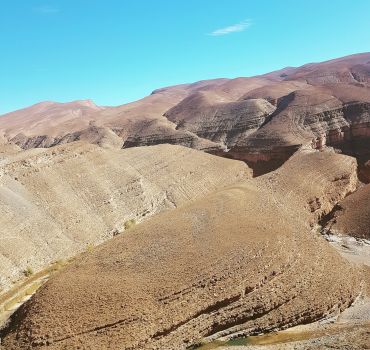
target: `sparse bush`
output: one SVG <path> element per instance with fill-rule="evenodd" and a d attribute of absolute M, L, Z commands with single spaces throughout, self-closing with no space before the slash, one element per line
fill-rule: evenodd
<path fill-rule="evenodd" d="M 67 262 L 63 260 L 58 260 L 54 261 L 50 266 L 49 269 L 51 272 L 60 270 L 63 267 L 67 264 Z"/>
<path fill-rule="evenodd" d="M 88 243 L 86 247 L 86 252 L 91 252 L 93 250 L 94 246 L 92 243 Z"/>
<path fill-rule="evenodd" d="M 136 220 L 134 219 L 129 219 L 131 220 L 127 220 L 124 224 L 124 229 L 127 230 L 131 228 L 136 225 Z"/>
<path fill-rule="evenodd" d="M 29 276 L 33 275 L 34 271 L 33 270 L 29 265 L 24 271 L 23 269 L 23 273 L 25 277 L 31 277 Z"/>

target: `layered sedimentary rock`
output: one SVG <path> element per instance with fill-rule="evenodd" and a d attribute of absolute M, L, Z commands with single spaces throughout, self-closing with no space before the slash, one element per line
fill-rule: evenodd
<path fill-rule="evenodd" d="M 167 143 L 178 144 L 197 149 L 216 149 L 220 147 L 207 140 L 202 140 L 196 135 L 188 131 L 176 131 L 176 125 L 165 118 L 163 114 L 170 108 L 178 103 L 192 91 L 203 88 L 216 86 L 224 81 L 216 79 L 192 84 L 186 84 L 157 90 L 141 100 L 116 107 L 98 107 L 90 100 L 67 103 L 43 102 L 24 109 L 3 115 L 0 119 L 0 132 L 6 135 L 7 139 L 25 149 L 41 147 L 50 147 L 61 144 L 82 140 L 112 148 L 122 147 L 125 141 L 127 147 Z"/>
<path fill-rule="evenodd" d="M 88 244 L 97 244 L 123 231 L 127 220 L 135 220 L 139 222 L 165 209 L 172 208 L 210 192 L 239 180 L 251 177 L 251 173 L 245 164 L 221 158 L 183 147 L 165 145 L 118 150 L 109 150 L 82 142 L 63 145 L 48 149 L 34 149 L 6 156 L 0 162 L 0 287 L 4 288 L 27 267 L 37 270 L 56 260 L 65 258 L 85 249 Z"/>
<path fill-rule="evenodd" d="M 295 217 L 302 218 L 301 212 L 300 208 L 304 207 L 309 216 L 308 218 L 303 217 L 304 221 L 311 226 L 318 222 L 325 216 L 330 213 L 337 203 L 341 202 L 346 197 L 355 192 L 358 186 L 357 169 L 357 163 L 355 159 L 351 157 L 336 154 L 332 149 L 326 149 L 322 151 L 315 151 L 302 149 L 293 156 L 280 168 L 273 172 L 255 180 L 259 185 L 267 184 L 273 193 L 281 192 L 280 194 L 289 208 L 293 205 L 298 209 L 294 210 L 286 210 L 293 221 Z"/>
<path fill-rule="evenodd" d="M 255 170 L 255 174 L 259 175 L 275 169 L 282 164 L 303 145 L 319 149 L 329 145 L 357 158 L 361 167 L 370 157 L 368 150 L 370 143 L 370 53 L 364 53 L 319 63 L 312 63 L 296 68 L 291 67 L 257 77 L 228 79 L 217 79 L 159 89 L 141 100 L 116 107 L 98 107 L 90 101 L 78 101 L 62 104 L 46 102 L 2 116 L 0 120 L 0 130 L 9 140 L 23 148 L 46 147 L 78 140 L 84 140 L 110 148 L 129 147 L 167 143 L 181 145 L 245 161 Z"/>
<path fill-rule="evenodd" d="M 361 275 L 354 267 L 340 257 L 323 238 L 313 233 L 310 228 L 323 215 L 332 209 L 334 204 L 356 188 L 356 161 L 352 158 L 330 152 L 302 151 L 291 158 L 279 171 L 223 189 L 175 210 L 162 213 L 98 247 L 92 252 L 81 257 L 52 279 L 27 303 L 18 311 L 5 335 L 3 342 L 7 349 L 130 349 L 185 349 L 204 338 L 211 339 L 232 334 L 250 334 L 315 320 L 349 305 L 361 290 Z"/>
<path fill-rule="evenodd" d="M 177 124 L 177 129 L 181 129 L 189 130 L 201 137 L 225 145 L 229 148 L 235 145 L 239 139 L 245 138 L 259 128 L 262 124 L 266 122 L 266 118 L 275 110 L 274 106 L 264 99 L 252 99 L 244 101 L 237 101 L 225 102 L 222 98 L 220 102 L 214 103 L 208 102 L 206 98 L 206 92 L 200 92 L 185 99 L 166 113 L 166 117 Z M 197 105 L 197 99 L 204 100 Z"/>

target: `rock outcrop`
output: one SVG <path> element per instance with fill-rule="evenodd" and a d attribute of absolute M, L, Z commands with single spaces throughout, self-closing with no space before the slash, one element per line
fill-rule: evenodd
<path fill-rule="evenodd" d="M 59 274 L 55 275 L 39 292 L 16 313 L 3 341 L 7 349 L 118 349 L 184 349 L 195 344 L 204 338 L 209 339 L 236 334 L 248 334 L 313 321 L 351 304 L 361 290 L 361 274 L 337 254 L 324 239 L 311 231 L 311 226 L 323 215 L 332 209 L 336 202 L 355 189 L 357 183 L 356 162 L 353 158 L 329 152 L 302 151 L 294 156 L 276 172 L 223 189 L 175 210 L 162 213 L 135 227 L 128 233 L 114 238 L 79 258 Z"/>
<path fill-rule="evenodd" d="M 208 102 L 204 96 L 207 92 L 200 92 L 185 99 L 180 103 L 168 111 L 165 115 L 169 120 L 177 124 L 177 130 L 188 130 L 203 138 L 208 139 L 226 146 L 229 148 L 237 144 L 239 139 L 243 139 L 255 131 L 265 123 L 267 118 L 276 108 L 264 99 L 253 99 L 242 101 L 238 101 L 224 102 L 224 98 L 219 102 Z M 197 103 L 198 99 L 206 101 Z"/>
<path fill-rule="evenodd" d="M 88 244 L 98 244 L 123 231 L 126 221 L 133 220 L 139 222 L 165 209 L 173 208 L 237 181 L 251 177 L 251 172 L 245 164 L 221 158 L 187 148 L 176 146 L 163 145 L 122 150 L 105 149 L 86 143 L 78 142 L 46 149 L 33 149 L 0 158 L 0 287 L 5 288 L 28 267 L 37 270 L 47 266 L 53 261 L 66 258 L 86 249 Z"/>

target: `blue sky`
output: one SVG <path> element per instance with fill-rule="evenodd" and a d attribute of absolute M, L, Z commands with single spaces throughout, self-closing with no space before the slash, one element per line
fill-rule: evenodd
<path fill-rule="evenodd" d="M 310 62 L 324 60 L 354 53 L 370 51 L 370 0 L 364 0 L 147 0 L 0 0 L 0 114 L 44 100 L 66 101 L 90 98 L 100 105 L 117 105 L 143 97 L 156 88 L 181 83 L 220 77 L 250 76 L 267 72 L 287 66 L 295 66 Z"/>

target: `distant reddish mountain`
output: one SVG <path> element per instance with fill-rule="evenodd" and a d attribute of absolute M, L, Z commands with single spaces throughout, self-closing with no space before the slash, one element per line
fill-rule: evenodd
<path fill-rule="evenodd" d="M 370 53 L 362 53 L 319 63 L 311 63 L 297 68 L 291 67 L 256 77 L 229 79 L 217 79 L 159 89 L 141 100 L 116 107 L 99 107 L 90 101 L 78 101 L 67 103 L 44 102 L 0 117 L 0 131 L 7 139 L 23 148 L 47 147 L 82 139 L 108 147 L 128 147 L 166 143 L 182 145 L 244 160 L 260 174 L 282 163 L 301 146 L 320 148 L 327 145 L 342 149 L 345 153 L 356 155 L 361 161 L 370 159 L 370 154 L 364 154 L 364 147 L 370 135 Z"/>

